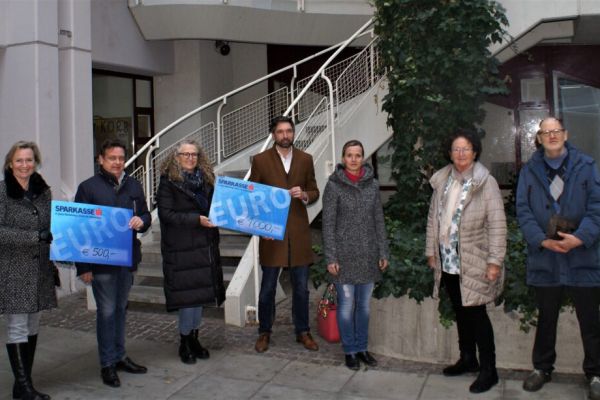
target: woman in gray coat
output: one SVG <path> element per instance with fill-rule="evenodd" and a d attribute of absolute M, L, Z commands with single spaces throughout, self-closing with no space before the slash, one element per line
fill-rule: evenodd
<path fill-rule="evenodd" d="M 358 371 L 361 362 L 372 367 L 378 363 L 367 350 L 368 342 L 369 306 L 374 283 L 381 280 L 381 272 L 387 268 L 389 255 L 378 181 L 374 177 L 373 168 L 369 165 L 364 163 L 364 148 L 358 140 L 351 140 L 342 147 L 342 164 L 338 164 L 335 171 L 330 177 L 324 191 L 322 216 L 324 251 L 328 272 L 332 275 L 338 295 L 337 319 L 347 368 Z"/>
<path fill-rule="evenodd" d="M 51 196 L 50 189 L 42 177 L 36 171 L 41 159 L 39 149 L 35 143 L 20 141 L 13 145 L 6 156 L 4 166 L 4 181 L 0 182 L 0 314 L 5 314 L 7 329 L 7 342 L 6 346 L 15 381 L 12 397 L 27 400 L 51 399 L 48 395 L 35 391 L 31 381 L 31 373 L 37 341 L 40 311 L 56 307 L 56 298 L 54 284 L 54 266 L 49 260 L 49 247 L 52 237 L 50 230 L 50 206 Z"/>

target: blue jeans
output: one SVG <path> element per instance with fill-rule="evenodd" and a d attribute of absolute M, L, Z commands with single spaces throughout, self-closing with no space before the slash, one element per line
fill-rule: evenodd
<path fill-rule="evenodd" d="M 29 340 L 28 336 L 33 336 L 38 334 L 40 317 L 42 313 L 38 312 L 33 313 L 13 314 L 5 314 L 7 333 L 7 343 L 25 343 Z"/>
<path fill-rule="evenodd" d="M 125 329 L 126 311 L 128 300 L 128 296 L 133 280 L 133 276 L 129 268 L 119 267 L 113 267 L 117 270 L 113 273 L 93 274 L 92 288 L 97 308 L 96 332 L 97 336 L 99 354 L 101 366 L 105 367 L 113 365 L 125 357 Z"/>
<path fill-rule="evenodd" d="M 309 324 L 309 315 L 308 266 L 298 266 L 289 268 L 293 294 L 292 301 L 292 317 L 295 328 L 295 333 L 298 334 L 310 331 Z M 259 298 L 259 307 L 258 311 L 259 321 L 259 333 L 271 333 L 273 324 L 275 317 L 275 297 L 278 279 L 281 268 L 277 267 L 268 267 L 262 266 L 262 277 Z"/>
<path fill-rule="evenodd" d="M 188 336 L 191 332 L 191 331 L 198 328 L 201 322 L 203 309 L 201 305 L 197 307 L 181 308 L 178 310 L 179 320 L 179 328 L 180 334 Z"/>
<path fill-rule="evenodd" d="M 336 284 L 337 298 L 338 302 L 337 307 L 337 321 L 344 353 L 349 354 L 354 354 L 358 352 L 367 351 L 368 343 L 370 300 L 374 287 L 374 283 L 368 283 L 366 284 Z"/>

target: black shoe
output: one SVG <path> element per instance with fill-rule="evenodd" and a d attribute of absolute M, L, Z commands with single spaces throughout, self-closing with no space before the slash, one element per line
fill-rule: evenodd
<path fill-rule="evenodd" d="M 101 368 L 101 375 L 103 383 L 108 386 L 116 388 L 121 386 L 121 383 L 119 378 L 117 374 L 115 366 L 110 366 L 106 367 Z"/>
<path fill-rule="evenodd" d="M 348 368 L 355 371 L 360 369 L 360 362 L 356 355 L 350 354 L 346 354 L 345 357 L 345 363 Z"/>
<path fill-rule="evenodd" d="M 181 361 L 185 364 L 191 365 L 196 363 L 196 357 L 192 349 L 192 339 L 193 335 L 191 334 L 185 335 L 180 334 L 180 339 L 179 354 Z"/>
<path fill-rule="evenodd" d="M 143 366 L 137 364 L 132 361 L 129 357 L 125 357 L 124 359 L 120 361 L 115 365 L 117 371 L 118 370 L 123 371 L 134 374 L 143 374 L 147 373 L 147 368 Z"/>
<path fill-rule="evenodd" d="M 482 368 L 478 375 L 477 379 L 470 385 L 469 390 L 472 393 L 481 393 L 485 392 L 489 390 L 498 383 L 499 379 L 495 368 Z"/>
<path fill-rule="evenodd" d="M 363 351 L 365 352 L 359 352 L 355 355 L 360 361 L 371 367 L 373 367 L 377 366 L 377 360 L 367 351 Z"/>
<path fill-rule="evenodd" d="M 533 392 L 537 391 L 542 388 L 544 384 L 551 381 L 551 373 L 546 372 L 538 369 L 534 369 L 527 378 L 523 381 L 523 389 L 527 391 Z"/>
<path fill-rule="evenodd" d="M 208 359 L 210 356 L 209 351 L 201 345 L 198 339 L 198 330 L 196 329 L 192 331 L 192 339 L 190 343 L 191 347 L 191 349 L 196 358 L 203 359 Z"/>
<path fill-rule="evenodd" d="M 457 376 L 461 375 L 465 373 L 474 372 L 479 372 L 480 368 L 477 358 L 473 355 L 467 354 L 461 354 L 460 359 L 453 365 L 447 367 L 443 369 L 443 375 L 448 376 Z"/>
<path fill-rule="evenodd" d="M 594 400 L 600 400 L 600 377 L 596 376 L 592 376 L 590 380 L 589 381 L 589 399 Z"/>

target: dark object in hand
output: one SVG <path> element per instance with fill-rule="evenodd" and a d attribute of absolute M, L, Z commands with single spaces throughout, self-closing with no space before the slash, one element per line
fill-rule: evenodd
<path fill-rule="evenodd" d="M 42 242 L 49 244 L 52 242 L 53 238 L 51 231 L 47 229 L 44 229 L 39 231 L 38 236 L 39 241 Z"/>
<path fill-rule="evenodd" d="M 557 214 L 555 214 L 549 219 L 546 235 L 547 238 L 555 240 L 562 240 L 563 238 L 558 235 L 558 232 L 566 233 L 571 234 L 577 229 L 577 225 L 575 222 Z"/>
<path fill-rule="evenodd" d="M 54 283 L 55 287 L 61 287 L 60 275 L 59 271 L 57 267 L 54 263 L 51 263 L 51 264 L 53 271 L 53 275 Z"/>

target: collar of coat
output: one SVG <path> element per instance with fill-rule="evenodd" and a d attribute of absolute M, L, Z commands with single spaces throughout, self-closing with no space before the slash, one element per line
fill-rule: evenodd
<path fill-rule="evenodd" d="M 490 174 L 488 170 L 484 165 L 479 162 L 475 162 L 473 169 L 473 180 L 471 186 L 474 191 L 479 189 L 483 185 Z M 451 173 L 453 166 L 452 164 L 448 164 L 448 165 L 439 170 L 431 177 L 430 182 L 431 186 L 435 189 L 441 189 L 443 185 L 447 182 L 449 174 Z"/>
<path fill-rule="evenodd" d="M 5 170 L 5 177 L 6 189 L 8 197 L 14 199 L 19 200 L 24 198 L 25 190 L 21 186 L 16 179 L 13 174 L 12 169 L 8 168 L 10 169 Z M 49 187 L 39 173 L 35 172 L 31 175 L 29 182 L 29 190 L 33 195 L 34 198 L 38 197 L 41 194 L 49 188 Z"/>
<path fill-rule="evenodd" d="M 581 152 L 575 147 L 568 142 L 565 142 L 565 146 L 568 151 L 568 159 L 565 173 L 563 178 L 565 182 L 575 173 L 586 164 L 590 164 L 594 162 L 593 158 Z M 541 146 L 536 152 L 534 152 L 527 164 L 536 177 L 542 182 L 547 182 L 544 158 L 544 150 Z M 545 187 L 548 185 L 542 185 Z"/>

